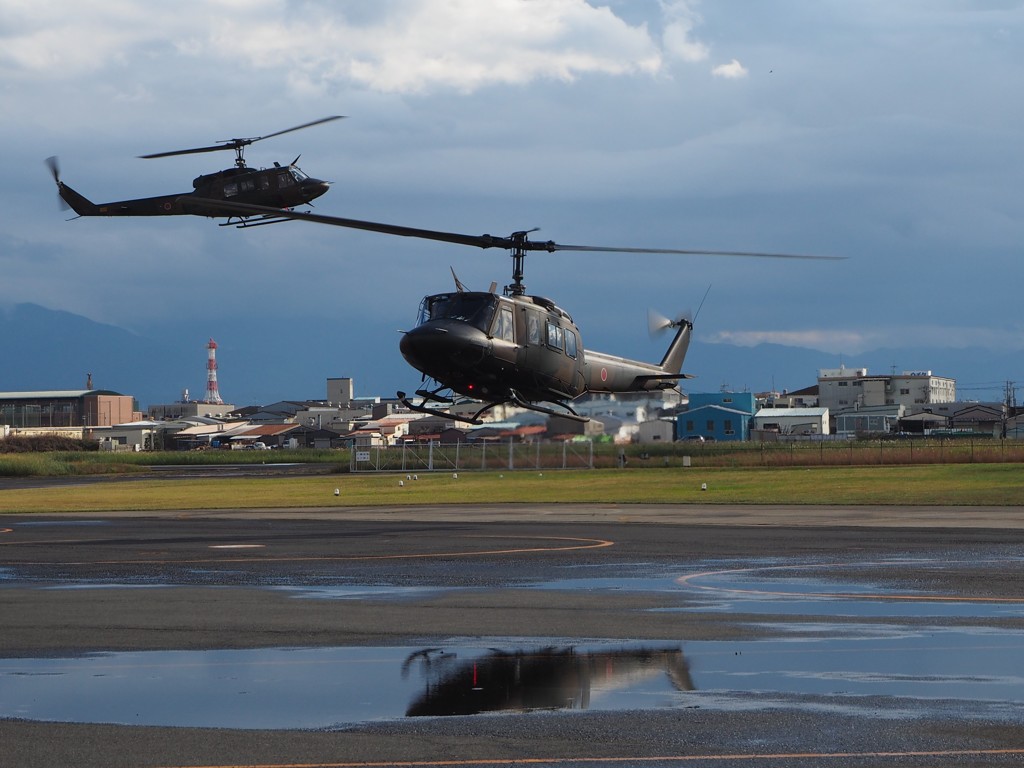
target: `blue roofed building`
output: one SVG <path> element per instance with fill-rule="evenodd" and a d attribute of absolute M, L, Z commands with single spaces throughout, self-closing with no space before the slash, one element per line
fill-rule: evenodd
<path fill-rule="evenodd" d="M 702 438 L 706 440 L 727 441 L 745 441 L 749 439 L 751 420 L 756 408 L 754 394 L 748 393 L 719 392 L 721 393 L 690 393 L 688 409 L 677 416 L 676 429 L 676 440 L 684 440 Z"/>

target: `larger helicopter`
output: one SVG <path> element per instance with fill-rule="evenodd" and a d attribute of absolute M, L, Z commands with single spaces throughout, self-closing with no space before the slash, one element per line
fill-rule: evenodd
<path fill-rule="evenodd" d="M 277 215 L 239 216 L 220 209 L 192 204 L 186 205 L 186 201 L 204 199 L 239 202 L 283 209 L 308 204 L 328 191 L 329 183 L 306 175 L 297 165 L 299 156 L 285 167 L 276 162 L 273 167 L 256 169 L 247 166 L 244 157 L 244 148 L 256 142 L 339 119 L 344 116 L 331 116 L 263 136 L 223 140 L 210 146 L 141 155 L 145 159 L 230 150 L 236 153 L 235 166 L 218 172 L 200 175 L 193 180 L 193 192 L 95 204 L 61 180 L 57 157 L 50 157 L 46 161 L 52 173 L 63 207 L 72 209 L 80 216 L 130 216 L 199 215 L 210 217 L 229 217 L 222 225 L 251 226 L 288 220 Z"/>
<path fill-rule="evenodd" d="M 727 256 L 793 259 L 836 260 L 841 257 L 752 252 L 570 245 L 528 239 L 531 231 L 517 231 L 506 237 L 452 233 L 213 200 L 189 200 L 182 204 L 200 209 L 210 207 L 245 215 L 268 215 L 388 234 L 510 251 L 513 261 L 512 281 L 499 296 L 494 283 L 488 292 L 467 291 L 456 277 L 456 291 L 423 297 L 416 326 L 403 333 L 399 348 L 405 360 L 422 374 L 422 386 L 415 392 L 421 401 L 415 402 L 401 391 L 397 397 L 412 410 L 477 424 L 485 413 L 503 403 L 586 422 L 569 404 L 586 393 L 626 393 L 672 389 L 689 375 L 681 372 L 694 325 L 688 317 L 664 322 L 664 327 L 677 329 L 660 363 L 645 362 L 585 349 L 580 331 L 569 314 L 547 298 L 527 295 L 523 280 L 525 255 L 531 251 L 574 251 Z M 467 417 L 450 409 L 474 401 L 479 407 Z"/>

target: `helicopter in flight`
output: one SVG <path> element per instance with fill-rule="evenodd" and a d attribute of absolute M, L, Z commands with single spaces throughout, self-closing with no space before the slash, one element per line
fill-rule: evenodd
<path fill-rule="evenodd" d="M 398 391 L 399 400 L 412 410 L 479 425 L 482 416 L 497 406 L 509 404 L 542 413 L 587 421 L 570 406 L 572 401 L 587 393 L 627 393 L 676 389 L 680 380 L 693 377 L 681 371 L 692 335 L 693 321 L 685 317 L 661 321 L 661 330 L 676 329 L 664 357 L 656 364 L 585 349 L 581 332 L 569 314 L 548 298 L 527 295 L 523 277 L 526 253 L 565 251 L 726 256 L 788 259 L 841 260 L 845 257 L 753 252 L 572 245 L 528 239 L 533 230 L 515 232 L 507 237 L 453 233 L 302 212 L 277 210 L 234 202 L 196 199 L 182 202 L 187 207 L 214 208 L 240 215 L 275 215 L 290 219 L 478 247 L 506 249 L 513 259 L 512 282 L 498 295 L 496 282 L 486 292 L 469 290 L 455 277 L 455 291 L 425 296 L 420 303 L 417 325 L 403 333 L 399 348 L 404 359 L 422 374 L 422 385 L 415 393 L 419 402 Z M 451 409 L 471 402 L 480 407 L 466 417 Z"/>
<path fill-rule="evenodd" d="M 55 181 L 63 209 L 71 208 L 80 216 L 153 216 L 190 214 L 211 217 L 228 216 L 228 221 L 220 225 L 253 226 L 288 220 L 277 215 L 237 216 L 221 209 L 185 204 L 189 199 L 205 199 L 240 202 L 265 206 L 276 209 L 288 209 L 309 203 L 328 191 L 330 183 L 306 175 L 298 166 L 298 155 L 287 167 L 275 162 L 273 167 L 257 169 L 247 166 L 244 157 L 244 148 L 259 141 L 343 118 L 337 115 L 327 117 L 262 136 L 224 140 L 210 146 L 141 155 L 143 159 L 231 150 L 236 154 L 235 166 L 218 172 L 200 175 L 193 180 L 193 192 L 103 203 L 93 203 L 61 180 L 57 157 L 49 157 L 46 161 Z"/>

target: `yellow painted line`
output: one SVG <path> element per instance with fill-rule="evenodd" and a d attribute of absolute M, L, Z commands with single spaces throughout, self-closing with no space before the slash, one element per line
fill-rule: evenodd
<path fill-rule="evenodd" d="M 1024 597 L 999 597 L 942 595 L 919 593 L 902 594 L 895 593 L 794 592 L 738 588 L 725 586 L 703 585 L 694 582 L 699 579 L 742 574 L 754 574 L 765 571 L 776 571 L 827 568 L 833 565 L 837 567 L 888 566 L 920 563 L 922 561 L 889 561 L 868 563 L 825 563 L 794 565 L 768 566 L 710 571 L 678 577 L 675 581 L 679 585 L 702 591 L 755 596 L 801 598 L 824 598 L 881 601 L 946 602 L 981 603 L 1001 603 L 1012 604 L 1024 602 Z"/>
<path fill-rule="evenodd" d="M 422 761 L 380 761 L 358 762 L 350 761 L 303 763 L 242 763 L 178 766 L 164 766 L 161 768 L 417 768 L 429 766 L 497 766 L 531 764 L 571 765 L 657 762 L 670 763 L 780 761 L 803 760 L 860 760 L 868 758 L 982 758 L 1016 756 L 1024 756 L 1024 748 L 999 749 L 842 752 L 838 753 L 816 752 L 682 755 L 666 756 L 571 757 L 553 758 L 510 758 Z"/>
<path fill-rule="evenodd" d="M 603 539 L 560 537 L 466 537 L 471 538 L 512 538 L 548 541 L 573 542 L 562 546 L 542 547 L 529 547 L 424 553 L 373 555 L 350 555 L 336 556 L 316 555 L 280 557 L 274 556 L 258 557 L 205 558 L 140 559 L 85 561 L 66 561 L 16 562 L 17 566 L 37 566 L 56 565 L 67 566 L 100 565 L 187 564 L 321 562 L 373 561 L 467 557 L 490 555 L 531 554 L 606 548 L 614 545 L 614 541 Z"/>

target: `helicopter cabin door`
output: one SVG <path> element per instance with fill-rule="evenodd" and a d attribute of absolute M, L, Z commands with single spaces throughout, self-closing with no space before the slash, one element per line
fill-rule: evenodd
<path fill-rule="evenodd" d="M 497 358 L 514 366 L 517 361 L 517 353 L 513 303 L 506 300 L 499 300 L 496 304 L 491 334 L 493 354 Z"/>
<path fill-rule="evenodd" d="M 538 307 L 524 307 L 525 323 L 524 343 L 521 349 L 520 367 L 530 378 L 534 397 L 541 399 L 569 394 L 574 387 L 574 373 L 578 355 L 575 332 L 561 322 L 558 314 L 546 311 Z"/>

